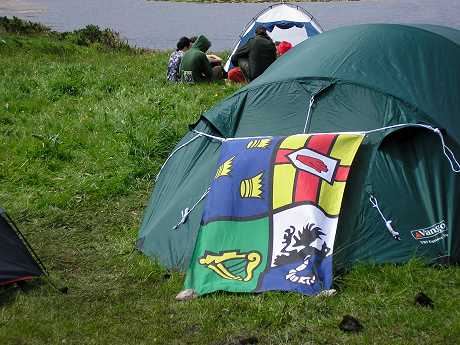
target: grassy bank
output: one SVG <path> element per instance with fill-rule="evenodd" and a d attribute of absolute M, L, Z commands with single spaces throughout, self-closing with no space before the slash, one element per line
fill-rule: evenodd
<path fill-rule="evenodd" d="M 227 345 L 241 343 L 238 337 L 254 336 L 262 344 L 454 344 L 460 339 L 460 270 L 456 268 L 429 268 L 415 262 L 402 266 L 359 267 L 336 279 L 337 296 L 329 298 L 309 298 L 297 294 L 275 293 L 252 295 L 218 293 L 188 302 L 178 303 L 173 298 L 182 287 L 183 275 L 177 272 L 169 273 L 133 249 L 142 212 L 153 185 L 153 178 L 167 155 L 187 129 L 187 124 L 196 121 L 201 113 L 234 91 L 236 87 L 223 84 L 187 86 L 169 84 L 164 80 L 168 53 L 156 53 L 127 49 L 110 49 L 97 42 L 83 46 L 74 40 L 41 33 L 25 37 L 2 31 L 0 39 L 0 205 L 7 209 L 27 236 L 54 277 L 69 286 L 69 295 L 59 294 L 47 284 L 22 292 L 15 289 L 0 290 L 0 344 L 166 344 Z M 345 313 L 360 318 L 364 326 L 363 333 L 345 334 L 337 326 Z M 435 308 L 431 310 L 414 305 L 413 298 L 421 289 L 435 300 Z"/>

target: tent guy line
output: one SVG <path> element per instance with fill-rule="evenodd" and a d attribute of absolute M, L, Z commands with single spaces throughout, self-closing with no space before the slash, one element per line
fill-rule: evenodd
<path fill-rule="evenodd" d="M 374 195 L 370 194 L 370 196 L 369 200 L 372 205 L 372 207 L 376 208 L 384 222 L 387 229 L 393 237 L 394 239 L 399 241 L 401 240 L 399 232 L 395 231 L 391 225 L 392 221 L 393 220 L 387 220 L 385 216 L 383 214 L 378 204 L 378 202 Z"/>
<path fill-rule="evenodd" d="M 211 190 L 211 187 L 208 187 L 207 189 L 196 203 L 190 208 L 186 208 L 180 212 L 182 217 L 179 223 L 175 225 L 172 229 L 173 230 L 174 230 L 178 229 L 181 224 L 185 223 L 188 217 L 188 216 L 203 199 L 208 195 Z"/>
<path fill-rule="evenodd" d="M 161 167 L 155 179 L 155 183 L 157 181 L 164 167 L 170 159 L 171 158 L 172 158 L 175 153 L 201 136 L 202 135 L 196 135 L 191 139 L 171 152 L 171 153 L 167 158 Z"/>
<path fill-rule="evenodd" d="M 309 106 L 306 119 L 304 128 L 303 133 L 306 133 L 308 124 L 310 119 L 311 111 L 313 105 L 315 100 L 314 97 L 314 95 L 312 95 L 309 102 Z"/>
<path fill-rule="evenodd" d="M 451 149 L 445 144 L 444 138 L 439 128 L 434 128 L 433 131 L 439 135 L 442 145 L 444 154 L 447 158 L 448 159 L 451 166 L 452 171 L 456 172 L 456 173 L 460 172 L 460 165 Z M 451 161 L 447 153 L 448 151 L 452 158 L 453 159 Z M 456 169 L 452 161 L 453 160 L 455 163 L 457 167 Z"/>

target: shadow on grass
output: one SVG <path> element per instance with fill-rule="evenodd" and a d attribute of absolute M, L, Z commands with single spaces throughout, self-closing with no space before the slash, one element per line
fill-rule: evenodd
<path fill-rule="evenodd" d="M 17 295 L 21 293 L 27 294 L 43 285 L 43 281 L 39 279 L 35 279 L 30 281 L 19 281 L 19 282 L 3 286 L 0 286 L 0 308 L 2 308 L 12 304 L 15 300 Z"/>
<path fill-rule="evenodd" d="M 13 285 L 1 286 L 0 289 L 0 308 L 6 307 L 6 306 L 10 305 L 14 301 L 17 294 L 21 291 L 19 287 L 15 284 Z"/>

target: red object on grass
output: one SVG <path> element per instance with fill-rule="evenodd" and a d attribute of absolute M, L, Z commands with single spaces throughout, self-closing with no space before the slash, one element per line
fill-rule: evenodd
<path fill-rule="evenodd" d="M 228 71 L 228 79 L 236 83 L 242 83 L 246 82 L 245 78 L 242 71 L 240 67 L 234 67 Z"/>

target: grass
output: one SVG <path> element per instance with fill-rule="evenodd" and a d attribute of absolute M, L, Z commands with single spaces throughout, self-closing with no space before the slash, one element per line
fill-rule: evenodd
<path fill-rule="evenodd" d="M 337 296 L 328 298 L 311 298 L 289 293 L 267 293 L 258 295 L 218 293 L 187 302 L 175 302 L 174 295 L 181 290 L 184 276 L 176 271 L 171 273 L 133 249 L 143 210 L 153 186 L 154 177 L 165 158 L 187 129 L 187 124 L 197 121 L 201 113 L 237 89 L 223 84 L 187 86 L 168 84 L 164 78 L 168 52 L 142 52 L 135 50 L 106 50 L 97 45 L 81 46 L 70 40 L 56 38 L 47 34 L 28 37 L 2 33 L 0 39 L 0 204 L 9 211 L 50 270 L 54 279 L 69 287 L 69 295 L 60 294 L 44 283 L 24 292 L 11 288 L 0 290 L 0 344 L 166 344 L 227 345 L 240 343 L 238 337 L 255 336 L 261 344 L 456 344 L 460 338 L 460 270 L 456 267 L 441 268 L 427 267 L 415 261 L 402 266 L 360 266 L 336 279 Z M 344 314 L 351 314 L 363 322 L 364 331 L 358 334 L 344 334 L 337 326 Z M 434 310 L 413 305 L 414 295 L 421 290 L 434 299 Z"/>

